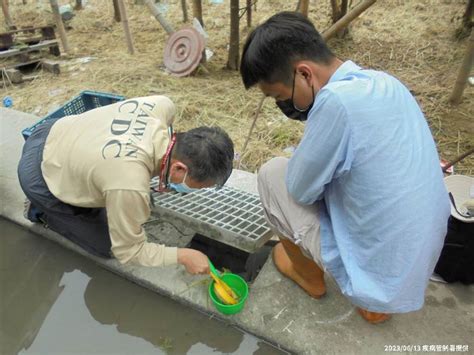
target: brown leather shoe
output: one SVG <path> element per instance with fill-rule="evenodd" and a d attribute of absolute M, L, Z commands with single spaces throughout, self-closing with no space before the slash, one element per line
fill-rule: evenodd
<path fill-rule="evenodd" d="M 288 241 L 283 242 L 285 243 L 278 243 L 273 249 L 272 257 L 276 267 L 279 271 L 281 273 L 292 280 L 302 288 L 312 297 L 318 299 L 322 297 L 326 293 L 326 289 L 324 279 L 324 272 L 319 268 L 315 262 L 305 257 L 299 249 L 299 247 Z M 293 244 L 298 250 L 293 250 L 293 248 L 289 254 L 287 251 L 286 242 Z"/>
<path fill-rule="evenodd" d="M 357 308 L 358 313 L 368 322 L 372 324 L 376 324 L 381 323 L 390 319 L 391 315 L 390 314 L 382 313 L 371 312 L 360 308 Z"/>

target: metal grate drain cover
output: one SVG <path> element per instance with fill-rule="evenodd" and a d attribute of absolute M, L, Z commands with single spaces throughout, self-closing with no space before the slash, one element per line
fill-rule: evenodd
<path fill-rule="evenodd" d="M 184 194 L 173 192 L 152 194 L 155 206 L 154 213 L 172 223 L 182 223 L 196 232 L 218 241 L 248 252 L 253 253 L 269 240 L 272 234 L 263 216 L 263 210 L 258 195 L 228 187 L 224 187 L 220 190 L 210 189 L 201 189 L 189 194 Z M 157 182 L 152 180 L 152 187 L 156 186 Z"/>

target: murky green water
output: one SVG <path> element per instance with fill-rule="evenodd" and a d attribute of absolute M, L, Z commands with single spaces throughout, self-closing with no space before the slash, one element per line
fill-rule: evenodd
<path fill-rule="evenodd" d="M 99 267 L 88 260 L 65 249 L 41 237 L 34 235 L 10 222 L 0 218 L 0 354 L 7 354 L 221 354 L 283 354 L 278 350 L 251 335 L 246 334 L 168 299 L 134 284 Z"/>

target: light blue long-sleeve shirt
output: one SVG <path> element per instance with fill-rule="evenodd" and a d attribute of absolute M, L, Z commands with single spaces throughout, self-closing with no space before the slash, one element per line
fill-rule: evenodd
<path fill-rule="evenodd" d="M 286 181 L 290 194 L 301 204 L 320 203 L 321 243 L 321 254 L 324 265 L 336 280 L 341 290 L 354 304 L 370 311 L 392 313 L 413 311 L 422 308 L 426 286 L 440 254 L 446 232 L 450 206 L 435 145 L 431 133 L 418 104 L 404 85 L 386 73 L 362 69 L 350 60 L 340 66 L 327 83 L 317 94 L 306 124 L 304 135 L 289 163 Z"/>

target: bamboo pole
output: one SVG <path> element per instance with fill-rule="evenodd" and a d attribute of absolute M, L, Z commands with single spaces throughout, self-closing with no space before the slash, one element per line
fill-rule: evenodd
<path fill-rule="evenodd" d="M 145 0 L 145 4 L 153 15 L 167 33 L 169 35 L 171 35 L 174 31 L 173 27 L 168 23 L 159 10 L 155 5 L 153 0 Z"/>
<path fill-rule="evenodd" d="M 456 82 L 452 93 L 449 100 L 453 104 L 459 104 L 461 100 L 463 92 L 465 88 L 470 71 L 474 64 L 474 32 L 472 29 L 469 37 L 466 52 L 461 66 L 459 70 Z"/>
<path fill-rule="evenodd" d="M 7 28 L 8 29 L 10 29 L 15 26 L 9 12 L 9 1 L 7 0 L 2 0 L 2 11 L 4 15 L 5 20 L 5 24 Z"/>
<path fill-rule="evenodd" d="M 124 31 L 128 50 L 130 54 L 134 54 L 135 50 L 134 48 L 132 36 L 129 28 L 128 19 L 125 6 L 123 0 L 117 0 L 120 13 L 120 16 L 122 20 L 122 24 Z"/>
<path fill-rule="evenodd" d="M 238 167 L 236 168 L 240 169 L 241 164 L 241 160 L 243 157 L 245 153 L 251 136 L 254 128 L 256 124 L 256 122 L 266 97 L 267 96 L 263 95 L 254 114 L 254 117 L 245 142 L 243 146 L 241 154 L 238 163 Z"/>
<path fill-rule="evenodd" d="M 202 27 L 204 27 L 203 19 L 202 14 L 202 4 L 201 0 L 193 0 L 193 17 L 197 19 L 201 24 Z"/>
<path fill-rule="evenodd" d="M 187 22 L 188 20 L 188 16 L 187 9 L 186 0 L 181 0 L 181 4 L 183 15 L 183 22 Z"/>
<path fill-rule="evenodd" d="M 356 18 L 360 15 L 367 9 L 374 4 L 378 0 L 364 0 L 356 6 L 349 12 L 335 23 L 328 29 L 322 33 L 322 38 L 326 41 L 334 36 L 338 32 L 345 27 Z"/>
<path fill-rule="evenodd" d="M 230 0 L 230 28 L 231 26 L 230 33 L 230 43 L 228 57 L 227 68 L 233 70 L 238 70 L 239 64 L 239 0 Z"/>
<path fill-rule="evenodd" d="M 58 1 L 56 0 L 50 0 L 50 2 L 53 14 L 60 37 L 63 48 L 66 53 L 70 53 L 70 49 L 66 34 L 65 28 L 63 23 L 61 15 L 60 16 Z"/>
<path fill-rule="evenodd" d="M 445 164 L 442 168 L 443 173 L 446 173 L 449 168 L 455 164 L 459 162 L 468 156 L 474 153 L 474 148 L 473 148 L 468 151 L 457 157 L 453 160 L 452 161 Z"/>

